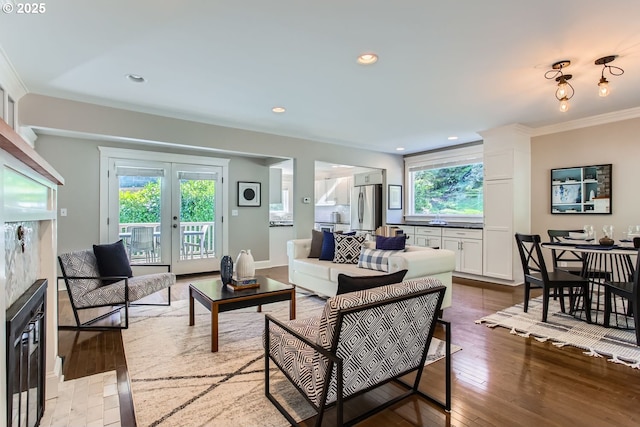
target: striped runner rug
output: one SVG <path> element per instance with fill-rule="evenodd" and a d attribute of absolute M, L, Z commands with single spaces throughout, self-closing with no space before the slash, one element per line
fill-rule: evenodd
<path fill-rule="evenodd" d="M 531 337 L 542 342 L 550 340 L 556 347 L 571 346 L 585 350 L 584 354 L 596 357 L 606 357 L 609 361 L 622 364 L 640 370 L 640 347 L 636 345 L 635 331 L 630 329 L 606 328 L 597 324 L 589 324 L 569 314 L 562 313 L 558 301 L 551 299 L 549 309 L 547 323 L 542 322 L 542 297 L 530 299 L 528 313 L 523 312 L 523 303 L 518 304 L 477 320 L 478 324 L 483 323 L 492 328 L 498 326 L 510 329 L 512 333 L 526 338 Z"/>

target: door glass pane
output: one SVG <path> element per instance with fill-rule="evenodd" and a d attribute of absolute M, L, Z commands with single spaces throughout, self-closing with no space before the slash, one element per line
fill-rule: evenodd
<path fill-rule="evenodd" d="M 131 263 L 158 263 L 162 258 L 162 248 L 160 244 L 161 188 L 164 173 L 163 169 L 123 167 L 118 167 L 117 172 L 119 187 L 119 222 L 118 226 L 119 234 L 125 245 Z"/>
<path fill-rule="evenodd" d="M 181 239 L 180 260 L 202 259 L 216 256 L 215 251 L 215 202 L 217 173 L 178 171 L 180 195 L 180 235 Z"/>

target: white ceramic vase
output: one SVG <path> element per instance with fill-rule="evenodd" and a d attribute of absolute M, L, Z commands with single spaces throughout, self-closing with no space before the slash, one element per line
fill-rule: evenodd
<path fill-rule="evenodd" d="M 236 269 L 235 267 L 236 274 L 237 279 L 251 278 L 255 276 L 255 265 L 253 257 L 250 250 L 241 250 L 236 260 Z"/>

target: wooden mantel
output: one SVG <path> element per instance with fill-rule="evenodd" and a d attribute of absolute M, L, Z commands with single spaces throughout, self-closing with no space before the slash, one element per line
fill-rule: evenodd
<path fill-rule="evenodd" d="M 30 145 L 2 119 L 0 119 L 0 148 L 9 153 L 37 172 L 50 181 L 57 185 L 63 185 L 64 181 L 63 177 L 45 160 L 36 152 L 34 148 Z"/>

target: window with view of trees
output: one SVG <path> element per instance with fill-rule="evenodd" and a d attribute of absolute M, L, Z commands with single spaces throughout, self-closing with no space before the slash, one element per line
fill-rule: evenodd
<path fill-rule="evenodd" d="M 483 215 L 483 167 L 482 162 L 468 165 L 428 169 L 412 173 L 414 201 L 414 214 L 463 215 Z"/>
<path fill-rule="evenodd" d="M 407 210 L 406 214 L 410 216 L 448 217 L 483 217 L 483 168 L 481 148 L 472 147 L 433 155 L 426 155 L 405 159 L 407 173 L 406 177 L 409 195 Z"/>

